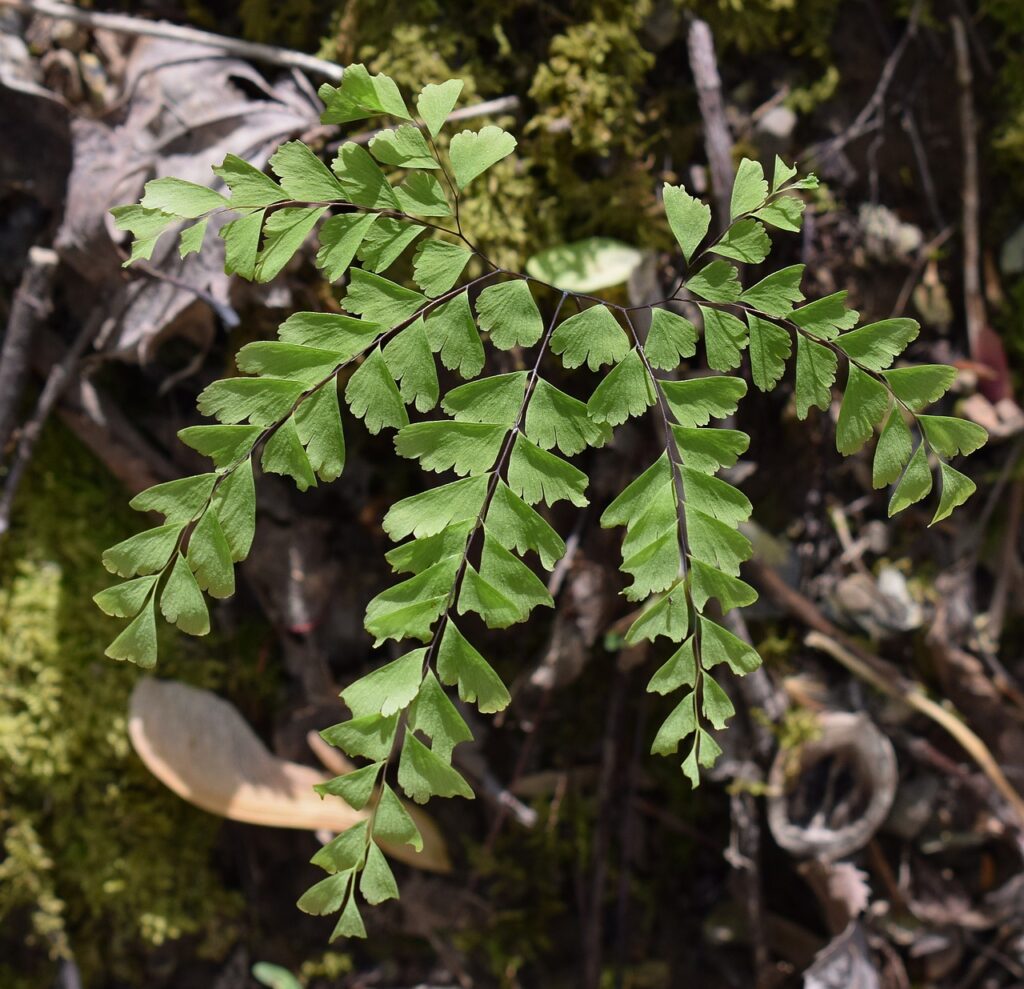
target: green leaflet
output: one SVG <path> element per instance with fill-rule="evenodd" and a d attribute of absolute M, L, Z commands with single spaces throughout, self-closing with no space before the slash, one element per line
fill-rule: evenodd
<path fill-rule="evenodd" d="M 792 310 L 795 303 L 802 301 L 804 297 L 800 285 L 805 265 L 797 264 L 770 274 L 741 294 L 740 301 L 768 315 L 780 317 L 787 316 Z"/>
<path fill-rule="evenodd" d="M 725 662 L 735 675 L 744 675 L 758 668 L 761 663 L 760 656 L 751 646 L 726 629 L 701 615 L 699 621 L 703 663 L 708 669 Z"/>
<path fill-rule="evenodd" d="M 133 579 L 103 590 L 93 596 L 93 600 L 102 611 L 109 616 L 124 618 L 134 617 L 146 602 L 158 579 L 155 575 Z"/>
<path fill-rule="evenodd" d="M 897 398 L 913 411 L 920 411 L 927 406 L 939 400 L 953 384 L 957 373 L 955 368 L 944 365 L 918 365 L 883 371 L 882 375 Z"/>
<path fill-rule="evenodd" d="M 716 259 L 705 266 L 687 280 L 685 287 L 693 294 L 710 302 L 728 303 L 738 301 L 742 291 L 736 268 L 730 262 Z"/>
<path fill-rule="evenodd" d="M 374 905 L 399 896 L 398 888 L 391 870 L 383 854 L 375 843 L 371 843 L 368 849 L 366 862 L 360 877 L 359 889 L 368 904 Z"/>
<path fill-rule="evenodd" d="M 911 456 L 913 449 L 912 435 L 905 422 L 898 406 L 894 406 L 877 442 L 872 471 L 872 484 L 875 489 L 884 487 L 892 483 L 901 475 Z"/>
<path fill-rule="evenodd" d="M 758 162 L 745 158 L 739 164 L 733 186 L 730 207 L 730 219 L 734 220 L 743 214 L 757 209 L 768 196 L 768 184 L 764 177 L 763 167 Z"/>
<path fill-rule="evenodd" d="M 735 413 L 740 400 L 747 392 L 746 382 L 740 378 L 721 376 L 710 376 L 682 381 L 659 380 L 658 385 L 678 423 L 685 427 L 706 426 L 712 418 L 723 419 Z"/>
<path fill-rule="evenodd" d="M 235 209 L 250 207 L 264 207 L 286 200 L 288 196 L 281 187 L 268 176 L 245 160 L 233 154 L 227 154 L 220 166 L 214 166 L 213 171 L 226 185 L 231 193 L 230 205 Z"/>
<path fill-rule="evenodd" d="M 395 447 L 400 456 L 419 460 L 424 470 L 439 472 L 453 470 L 461 476 L 481 474 L 492 469 L 508 430 L 504 425 L 441 420 L 415 423 L 405 426 L 395 435 Z"/>
<path fill-rule="evenodd" d="M 644 348 L 645 353 L 651 366 L 658 369 L 670 371 L 674 370 L 679 366 L 681 359 L 695 356 L 697 344 L 697 330 L 690 321 L 668 310 L 657 308 L 652 311 L 651 322 Z"/>
<path fill-rule="evenodd" d="M 588 415 L 596 421 L 611 426 L 620 425 L 629 418 L 640 415 L 657 400 L 650 378 L 637 350 L 633 348 L 605 377 L 597 387 L 587 404 Z"/>
<path fill-rule="evenodd" d="M 377 714 L 352 720 L 331 727 L 320 732 L 321 737 L 329 744 L 342 750 L 353 758 L 361 757 L 376 761 L 386 759 L 390 752 L 395 738 L 398 721 L 397 716 L 385 717 Z M 380 832 L 379 811 L 374 833 Z M 382 805 L 388 791 L 386 785 L 382 791 Z"/>
<path fill-rule="evenodd" d="M 347 200 L 356 205 L 381 209 L 400 209 L 400 203 L 387 178 L 364 147 L 350 142 L 342 145 L 332 164 L 332 168 Z"/>
<path fill-rule="evenodd" d="M 337 479 L 344 469 L 346 452 L 336 381 L 331 380 L 303 402 L 293 416 L 298 438 L 304 448 L 309 465 L 320 480 L 327 482 Z"/>
<path fill-rule="evenodd" d="M 695 731 L 697 726 L 696 693 L 692 691 L 685 695 L 669 715 L 659 730 L 651 747 L 651 754 L 670 755 L 676 753 L 680 742 Z"/>
<path fill-rule="evenodd" d="M 430 639 L 432 626 L 446 606 L 459 560 L 456 555 L 440 561 L 426 570 L 378 594 L 367 606 L 364 624 L 378 645 L 390 638 L 398 639 L 411 638 L 426 642 Z"/>
<path fill-rule="evenodd" d="M 302 382 L 268 377 L 255 378 L 235 378 L 216 381 L 203 390 L 197 400 L 197 408 L 204 415 L 214 417 L 224 424 L 238 424 L 247 420 L 255 426 L 267 427 L 275 423 L 287 415 L 303 391 Z"/>
<path fill-rule="evenodd" d="M 732 224 L 723 237 L 709 248 L 710 252 L 745 263 L 758 264 L 765 260 L 771 251 L 771 241 L 762 223 L 749 218 Z"/>
<path fill-rule="evenodd" d="M 143 668 L 151 668 L 155 665 L 157 657 L 157 646 L 155 608 L 155 598 L 151 597 L 149 602 L 105 650 L 105 655 L 112 659 L 132 662 Z"/>
<path fill-rule="evenodd" d="M 481 510 L 487 488 L 489 475 L 477 475 L 451 482 L 401 500 L 392 506 L 383 520 L 383 528 L 392 540 L 398 541 L 412 535 L 416 538 L 437 534 L 450 524 L 475 519 Z"/>
<path fill-rule="evenodd" d="M 565 553 L 565 544 L 551 526 L 531 507 L 517 495 L 503 482 L 499 482 L 488 510 L 485 522 L 488 531 L 501 545 L 522 555 L 531 550 L 537 553 L 544 568 L 550 570 Z"/>
<path fill-rule="evenodd" d="M 810 303 L 790 313 L 787 318 L 813 336 L 823 340 L 834 340 L 841 331 L 851 329 L 859 320 L 859 312 L 845 307 L 846 291 L 841 291 Z"/>
<path fill-rule="evenodd" d="M 426 334 L 423 319 L 417 319 L 407 328 L 393 338 L 382 351 L 385 363 L 394 379 L 400 383 L 401 398 L 407 404 L 415 404 L 417 411 L 426 412 L 437 404 L 439 396 L 439 385 L 433 355 Z"/>
<path fill-rule="evenodd" d="M 838 363 L 835 353 L 824 346 L 809 339 L 802 334 L 798 334 L 795 385 L 795 397 L 798 418 L 802 420 L 806 418 L 810 408 L 815 407 L 827 412 L 831 404 L 833 384 L 837 373 Z"/>
<path fill-rule="evenodd" d="M 294 416 L 290 416 L 270 437 L 264 447 L 261 459 L 261 467 L 264 472 L 288 476 L 294 480 L 299 491 L 303 491 L 316 486 L 316 478 L 312 466 L 300 440 Z"/>
<path fill-rule="evenodd" d="M 141 206 L 131 205 L 114 207 L 111 211 L 118 229 L 131 232 L 133 236 L 130 255 L 122 266 L 126 267 L 138 260 L 146 260 L 150 259 L 160 236 L 168 229 L 177 222 L 177 217 L 159 210 L 147 209 Z"/>
<path fill-rule="evenodd" d="M 386 328 L 370 321 L 332 313 L 297 312 L 288 317 L 278 330 L 279 339 L 283 342 L 332 352 L 341 361 L 355 356 L 367 348 Z"/>
<path fill-rule="evenodd" d="M 918 334 L 919 325 L 914 319 L 894 318 L 867 325 L 839 336 L 836 340 L 836 344 L 850 359 L 868 370 L 881 371 L 889 367 L 893 361 Z"/>
<path fill-rule="evenodd" d="M 237 219 L 225 224 L 219 231 L 225 246 L 225 273 L 236 274 L 250 281 L 256 279 L 257 260 L 259 253 L 259 242 L 266 210 L 260 209 L 241 215 Z"/>
<path fill-rule="evenodd" d="M 790 232 L 798 232 L 802 229 L 803 216 L 806 206 L 805 201 L 795 196 L 787 195 L 777 198 L 763 207 L 755 211 L 754 216 L 778 229 Z"/>
<path fill-rule="evenodd" d="M 583 507 L 588 503 L 585 493 L 588 481 L 585 474 L 555 455 L 541 449 L 520 434 L 515 439 L 509 465 L 507 478 L 510 488 L 528 504 L 533 505 L 543 501 L 550 506 L 561 500 L 567 500 L 578 507 Z"/>
<path fill-rule="evenodd" d="M 384 427 L 400 429 L 409 423 L 402 397 L 380 349 L 373 351 L 350 378 L 345 390 L 345 398 L 353 415 L 364 420 L 367 430 L 374 435 Z"/>
<path fill-rule="evenodd" d="M 141 205 L 145 209 L 159 211 L 180 218 L 197 218 L 213 210 L 227 205 L 227 201 L 222 195 L 207 187 L 176 178 L 161 178 L 147 182 Z"/>
<path fill-rule="evenodd" d="M 988 433 L 983 427 L 969 421 L 946 416 L 922 415 L 917 417 L 927 441 L 941 456 L 949 458 L 959 455 L 966 456 L 981 448 L 988 440 Z"/>
<path fill-rule="evenodd" d="M 774 161 L 772 188 L 773 193 L 777 192 L 797 174 L 797 168 L 786 164 L 780 156 L 776 154 Z"/>
<path fill-rule="evenodd" d="M 395 187 L 394 192 L 401 210 L 411 215 L 423 217 L 447 217 L 452 215 L 452 210 L 442 186 L 434 175 L 421 172 L 411 174 L 401 185 Z"/>
<path fill-rule="evenodd" d="M 322 224 L 319 231 L 320 248 L 316 256 L 317 267 L 321 269 L 329 281 L 336 281 L 342 277 L 348 269 L 368 232 L 378 218 L 378 213 L 350 213 L 331 217 Z"/>
<path fill-rule="evenodd" d="M 216 598 L 225 598 L 231 596 L 235 590 L 234 567 L 230 547 L 215 512 L 207 511 L 192 532 L 188 542 L 187 561 L 193 572 L 200 588 Z"/>
<path fill-rule="evenodd" d="M 248 556 L 255 533 L 255 486 L 251 459 L 246 459 L 236 466 L 230 473 L 223 476 L 212 501 L 212 508 L 222 526 L 234 562 L 239 562 Z"/>
<path fill-rule="evenodd" d="M 439 85 L 431 84 L 426 85 L 417 98 L 417 110 L 432 137 L 437 137 L 447 117 L 454 107 L 463 88 L 463 82 L 459 80 L 449 80 Z"/>
<path fill-rule="evenodd" d="M 930 524 L 932 525 L 950 516 L 955 509 L 965 503 L 976 490 L 976 486 L 972 480 L 948 465 L 940 462 L 941 491 L 940 502 Z"/>
<path fill-rule="evenodd" d="M 440 356 L 443 365 L 450 370 L 456 370 L 465 379 L 473 379 L 483 370 L 485 359 L 484 350 L 470 307 L 467 293 L 463 292 L 433 310 L 426 319 L 425 328 L 431 349 Z"/>
<path fill-rule="evenodd" d="M 712 474 L 721 468 L 734 466 L 739 456 L 746 451 L 749 445 L 749 437 L 740 431 L 721 428 L 709 429 L 678 426 L 672 426 L 672 430 L 682 462 L 688 467 L 704 473 Z"/>
<path fill-rule="evenodd" d="M 598 371 L 603 365 L 620 362 L 630 350 L 629 338 L 609 309 L 601 305 L 594 305 L 563 321 L 552 334 L 550 345 L 552 352 L 561 356 L 564 367 L 574 369 L 585 363 L 593 371 Z"/>
<path fill-rule="evenodd" d="M 208 225 L 208 220 L 204 219 L 186 228 L 181 232 L 179 255 L 183 260 L 191 254 L 200 252 Z"/>
<path fill-rule="evenodd" d="M 338 355 L 333 352 L 279 341 L 259 341 L 244 345 L 235 357 L 239 370 L 245 373 L 294 381 L 306 386 L 313 386 L 331 375 L 338 364 Z"/>
<path fill-rule="evenodd" d="M 675 642 L 680 642 L 686 637 L 690 627 L 689 614 L 690 605 L 687 597 L 685 583 L 681 582 L 641 613 L 626 634 L 625 641 L 628 646 L 644 640 L 654 641 L 658 636 L 663 636 Z"/>
<path fill-rule="evenodd" d="M 504 709 L 510 701 L 509 693 L 496 673 L 477 651 L 462 635 L 450 619 L 446 625 L 439 650 L 437 664 L 438 676 L 443 683 L 458 686 L 459 697 L 465 702 L 476 704 L 481 713 L 493 713 Z"/>
<path fill-rule="evenodd" d="M 419 311 L 426 303 L 425 297 L 419 293 L 405 288 L 389 280 L 361 269 L 351 269 L 351 279 L 347 293 L 343 301 L 347 310 L 388 328 L 396 327 Z"/>
<path fill-rule="evenodd" d="M 417 649 L 392 662 L 378 668 L 341 691 L 340 697 L 349 708 L 356 719 L 376 714 L 388 717 L 407 707 L 416 697 L 423 679 L 423 663 L 427 649 Z"/>
<path fill-rule="evenodd" d="M 434 298 L 445 293 L 455 285 L 471 256 L 471 252 L 466 248 L 438 240 L 425 240 L 419 245 L 413 259 L 413 279 L 427 297 Z"/>
<path fill-rule="evenodd" d="M 156 512 L 164 516 L 164 520 L 169 523 L 189 521 L 206 505 L 213 491 L 217 478 L 217 474 L 207 473 L 162 483 L 149 488 L 132 498 L 129 504 L 134 510 Z"/>
<path fill-rule="evenodd" d="M 449 153 L 456 183 L 459 188 L 463 188 L 497 162 L 509 155 L 515 148 L 517 143 L 515 138 L 497 126 L 487 125 L 477 132 L 463 131 L 452 137 L 449 147 Z"/>
<path fill-rule="evenodd" d="M 386 784 L 382 786 L 380 802 L 377 807 L 374 823 L 374 837 L 381 841 L 396 844 L 409 844 L 419 852 L 423 846 L 422 838 L 416 825 L 390 786 Z"/>
<path fill-rule="evenodd" d="M 858 451 L 871 436 L 875 427 L 889 408 L 889 395 L 883 385 L 851 363 L 849 370 L 847 385 L 836 428 L 836 444 L 838 451 L 845 456 Z"/>
<path fill-rule="evenodd" d="M 524 400 L 527 381 L 527 371 L 516 371 L 470 382 L 453 389 L 446 394 L 442 402 L 444 411 L 458 421 L 496 424 L 511 427 L 516 421 Z"/>
<path fill-rule="evenodd" d="M 344 191 L 333 174 L 303 142 L 293 141 L 281 146 L 270 159 L 270 166 L 278 177 L 286 198 L 302 202 L 321 203 L 344 199 Z"/>
<path fill-rule="evenodd" d="M 423 679 L 410 710 L 409 722 L 410 728 L 430 738 L 432 751 L 445 761 L 450 761 L 454 747 L 462 742 L 471 741 L 473 736 L 464 720 L 439 683 L 433 672 L 428 671 Z"/>
<path fill-rule="evenodd" d="M 709 366 L 715 370 L 728 371 L 737 368 L 742 362 L 742 353 L 748 342 L 746 325 L 736 317 L 724 311 L 700 306 L 704 324 L 705 349 Z"/>
<path fill-rule="evenodd" d="M 405 736 L 399 763 L 398 782 L 404 792 L 417 803 L 424 803 L 433 796 L 449 797 L 460 796 L 470 800 L 474 798 L 473 791 L 457 771 L 409 732 Z"/>
<path fill-rule="evenodd" d="M 331 795 L 340 797 L 354 809 L 360 810 L 367 805 L 373 795 L 384 762 L 378 761 L 321 784 L 317 784 L 313 787 L 321 797 Z"/>
<path fill-rule="evenodd" d="M 312 207 L 308 208 L 286 207 L 271 213 L 264 225 L 264 242 L 256 261 L 256 281 L 267 282 L 276 277 L 299 249 L 325 211 L 327 207 Z"/>
<path fill-rule="evenodd" d="M 535 606 L 554 607 L 554 602 L 544 585 L 530 569 L 485 530 L 484 545 L 479 569 L 468 566 L 458 604 L 459 615 L 472 611 L 479 614 L 489 628 L 504 628 L 526 620 Z"/>
<path fill-rule="evenodd" d="M 786 362 L 791 355 L 791 341 L 788 331 L 769 321 L 760 318 L 752 313 L 747 313 L 747 321 L 750 334 L 749 351 L 752 376 L 755 386 L 764 392 L 773 390 L 785 373 Z"/>
<path fill-rule="evenodd" d="M 554 387 L 542 378 L 538 378 L 526 415 L 525 431 L 528 438 L 545 450 L 556 448 L 565 455 L 572 456 L 589 447 L 601 447 L 611 439 L 611 429 L 605 424 L 597 423 L 588 416 L 587 405 Z"/>
<path fill-rule="evenodd" d="M 710 207 L 689 195 L 682 186 L 672 186 L 666 183 L 663 189 L 663 199 L 667 219 L 686 261 L 689 262 L 695 251 L 706 235 L 710 226 L 711 214 Z"/>
<path fill-rule="evenodd" d="M 687 639 L 653 675 L 647 686 L 647 691 L 664 695 L 675 691 L 684 686 L 694 686 L 696 682 L 697 668 L 693 636 Z"/>
<path fill-rule="evenodd" d="M 336 87 L 324 83 L 317 92 L 326 107 L 320 118 L 324 124 L 337 124 L 360 120 L 379 114 L 384 114 L 407 120 L 411 119 L 403 99 L 395 83 L 383 74 L 372 76 L 361 63 L 346 67 L 340 86 Z"/>
<path fill-rule="evenodd" d="M 932 478 L 923 444 L 919 444 L 891 498 L 888 509 L 889 518 L 927 496 L 932 486 Z"/>
<path fill-rule="evenodd" d="M 376 223 L 369 229 L 357 251 L 357 256 L 367 270 L 377 273 L 387 270 L 416 238 L 426 230 L 424 226 L 374 214 L 368 214 L 376 217 Z"/>
<path fill-rule="evenodd" d="M 521 278 L 486 287 L 480 294 L 475 303 L 480 329 L 491 333 L 491 341 L 495 347 L 505 350 L 518 346 L 531 346 L 539 340 L 543 331 L 543 321 L 527 282 Z"/>
<path fill-rule="evenodd" d="M 161 570 L 169 561 L 184 527 L 182 524 L 167 524 L 139 533 L 111 547 L 103 553 L 102 563 L 108 571 L 125 578 L 156 573 Z"/>
<path fill-rule="evenodd" d="M 171 573 L 160 595 L 160 605 L 161 613 L 168 623 L 177 625 L 180 630 L 189 634 L 199 636 L 208 634 L 210 627 L 208 610 L 200 588 L 190 567 L 180 552 L 176 557 Z"/>
<path fill-rule="evenodd" d="M 227 468 L 249 454 L 262 431 L 259 426 L 236 425 L 220 426 L 205 425 L 186 427 L 178 432 L 178 438 L 188 446 L 203 455 L 210 457 L 217 468 Z"/>
<path fill-rule="evenodd" d="M 691 593 L 696 608 L 701 612 L 710 598 L 716 598 L 723 612 L 727 613 L 732 608 L 750 605 L 757 600 L 757 594 L 752 587 L 736 577 L 725 573 L 696 559 L 691 558 Z"/>
<path fill-rule="evenodd" d="M 448 526 L 438 533 L 405 542 L 386 553 L 385 558 L 396 573 L 419 573 L 443 559 L 464 552 L 467 541 L 474 529 L 474 520 L 466 520 Z"/>
<path fill-rule="evenodd" d="M 369 150 L 379 162 L 400 167 L 435 169 L 439 167 L 421 131 L 417 127 L 410 124 L 403 124 L 397 128 L 378 131 L 369 143 Z"/>

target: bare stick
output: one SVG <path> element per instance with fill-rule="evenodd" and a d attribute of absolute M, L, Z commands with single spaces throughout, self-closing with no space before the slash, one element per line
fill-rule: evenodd
<path fill-rule="evenodd" d="M 0 459 L 15 426 L 22 388 L 30 364 L 32 344 L 38 327 L 50 312 L 54 277 L 57 265 L 57 254 L 49 249 L 34 246 L 29 252 L 27 261 L 19 286 L 14 295 L 0 357 Z"/>
<path fill-rule="evenodd" d="M 697 88 L 700 111 L 704 123 L 705 143 L 720 225 L 727 226 L 733 176 L 732 147 L 733 143 L 726 118 L 721 84 L 711 29 L 705 21 L 695 18 L 690 23 L 687 39 L 689 62 Z"/>
<path fill-rule="evenodd" d="M 133 16 L 89 11 L 54 0 L 0 0 L 0 7 L 10 7 L 25 13 L 42 15 L 81 24 L 90 28 L 131 35 L 163 38 L 215 48 L 248 60 L 297 69 L 338 82 L 342 79 L 343 68 L 337 64 L 303 53 L 268 45 L 231 38 L 205 31 L 164 21 L 151 21 Z"/>
<path fill-rule="evenodd" d="M 100 324 L 100 320 L 90 320 L 82 329 L 62 361 L 52 368 L 30 419 L 23 428 L 13 462 L 5 480 L 3 492 L 0 498 L 0 538 L 9 530 L 11 510 L 17 491 L 48 417 L 63 392 L 69 383 L 85 350 L 94 339 Z"/>
<path fill-rule="evenodd" d="M 956 58 L 956 73 L 959 90 L 959 112 L 963 157 L 962 220 L 964 300 L 968 339 L 972 355 L 976 354 L 987 324 L 985 305 L 980 279 L 979 200 L 979 186 L 976 132 L 973 104 L 973 79 L 968 41 L 963 21 L 958 17 L 952 17 L 951 22 Z"/>

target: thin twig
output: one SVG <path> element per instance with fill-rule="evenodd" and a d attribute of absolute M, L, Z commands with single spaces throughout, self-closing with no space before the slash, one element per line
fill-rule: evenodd
<path fill-rule="evenodd" d="M 0 0 L 0 7 L 10 7 L 23 13 L 41 15 L 81 24 L 91 29 L 100 29 L 128 35 L 156 37 L 215 48 L 248 60 L 297 69 L 338 82 L 342 79 L 343 69 L 340 65 L 303 53 L 270 45 L 236 39 L 201 30 L 164 21 L 151 21 L 130 15 L 114 14 L 86 10 L 54 0 Z"/>
<path fill-rule="evenodd" d="M 897 68 L 910 42 L 917 32 L 921 0 L 916 0 L 909 14 L 907 27 L 897 44 L 885 62 L 876 87 L 869 99 L 850 126 L 831 140 L 811 146 L 805 153 L 805 157 L 816 159 L 821 165 L 829 162 L 849 143 L 880 126 L 880 114 Z"/>
<path fill-rule="evenodd" d="M 26 265 L 19 285 L 14 295 L 0 356 L 0 461 L 12 434 L 16 422 L 22 389 L 30 364 L 32 347 L 38 327 L 50 312 L 54 277 L 58 260 L 55 252 L 47 248 L 33 247 L 29 251 Z"/>
<path fill-rule="evenodd" d="M 964 302 L 968 339 L 972 356 L 976 356 L 987 324 L 985 304 L 980 279 L 979 184 L 976 127 L 973 104 L 973 78 L 967 36 L 963 21 L 958 17 L 952 17 L 951 22 L 956 60 L 956 77 L 960 92 L 959 101 L 959 113 L 963 159 L 962 216 Z"/>
<path fill-rule="evenodd" d="M 82 356 L 97 334 L 101 321 L 95 318 L 85 324 L 61 362 L 52 368 L 38 400 L 33 414 L 22 430 L 15 456 L 5 482 L 0 502 L 0 538 L 8 531 L 13 502 L 43 428 L 59 398 L 71 380 Z"/>

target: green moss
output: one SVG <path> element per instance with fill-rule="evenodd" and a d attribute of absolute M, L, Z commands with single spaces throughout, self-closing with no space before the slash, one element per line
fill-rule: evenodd
<path fill-rule="evenodd" d="M 0 860 L 0 956 L 23 958 L 17 970 L 32 974 L 31 985 L 48 985 L 51 964 L 73 954 L 87 982 L 99 973 L 134 984 L 146 951 L 189 934 L 201 940 L 200 951 L 222 949 L 238 900 L 223 888 L 211 858 L 219 821 L 190 807 L 152 778 L 132 751 L 126 730 L 128 696 L 139 673 L 103 658 L 111 624 L 92 604 L 91 595 L 110 581 L 99 562 L 101 550 L 137 528 L 140 518 L 126 508 L 126 494 L 68 434 L 55 426 L 46 432 L 16 505 L 11 532 L 0 548 Z M 188 645 L 170 636 L 162 649 L 162 674 L 209 686 L 223 684 L 226 669 L 223 646 L 200 642 Z"/>

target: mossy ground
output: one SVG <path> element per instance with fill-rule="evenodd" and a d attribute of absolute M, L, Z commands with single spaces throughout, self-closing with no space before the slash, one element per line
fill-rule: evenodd
<path fill-rule="evenodd" d="M 91 603 L 91 596 L 108 581 L 99 559 L 103 548 L 127 536 L 139 523 L 119 485 L 64 429 L 49 426 L 19 494 L 11 531 L 0 547 L 0 955 L 8 968 L 0 968 L 0 985 L 13 986 L 15 970 L 29 986 L 48 986 L 56 961 L 73 955 L 89 985 L 100 975 L 138 985 L 153 950 L 177 938 L 191 937 L 198 950 L 216 952 L 229 942 L 229 924 L 241 903 L 224 888 L 212 858 L 220 822 L 184 803 L 150 776 L 131 748 L 126 729 L 128 698 L 140 671 L 106 660 L 102 649 L 110 634 L 109 620 Z M 186 643 L 170 635 L 162 648 L 162 673 L 211 687 L 228 681 L 230 657 L 223 643 L 204 641 Z"/>

